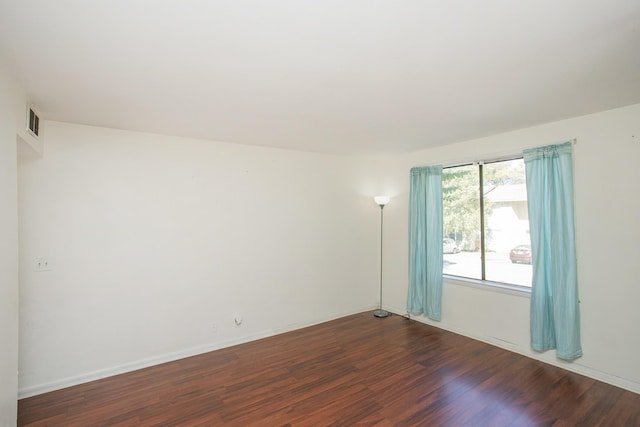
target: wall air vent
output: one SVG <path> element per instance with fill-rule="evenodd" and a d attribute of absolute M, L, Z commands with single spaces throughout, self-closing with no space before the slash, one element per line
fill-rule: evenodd
<path fill-rule="evenodd" d="M 40 129 L 40 122 L 39 115 L 32 105 L 28 103 L 27 108 L 27 128 L 30 133 L 36 138 L 38 138 Z"/>

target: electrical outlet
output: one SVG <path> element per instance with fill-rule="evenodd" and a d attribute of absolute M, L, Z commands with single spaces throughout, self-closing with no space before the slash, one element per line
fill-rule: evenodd
<path fill-rule="evenodd" d="M 34 271 L 39 272 L 52 270 L 52 265 L 51 261 L 47 258 L 42 257 L 44 258 L 36 258 L 34 261 Z"/>

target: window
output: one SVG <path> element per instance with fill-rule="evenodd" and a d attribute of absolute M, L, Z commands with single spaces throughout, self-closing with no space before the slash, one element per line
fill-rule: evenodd
<path fill-rule="evenodd" d="M 523 158 L 444 168 L 443 173 L 443 230 L 444 274 L 521 286 L 531 287 L 532 273 L 525 168 Z"/>

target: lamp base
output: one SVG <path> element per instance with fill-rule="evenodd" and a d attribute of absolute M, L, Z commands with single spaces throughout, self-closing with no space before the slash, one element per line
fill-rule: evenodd
<path fill-rule="evenodd" d="M 381 309 L 377 309 L 379 310 L 375 310 L 373 313 L 374 316 L 380 318 L 384 318 L 389 316 L 389 312 L 386 311 Z"/>

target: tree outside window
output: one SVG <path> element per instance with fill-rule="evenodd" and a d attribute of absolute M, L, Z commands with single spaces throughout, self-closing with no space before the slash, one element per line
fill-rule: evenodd
<path fill-rule="evenodd" d="M 445 238 L 454 239 L 457 251 L 448 250 L 445 245 L 443 274 L 530 287 L 532 270 L 531 266 L 527 200 L 524 161 L 520 159 L 491 162 L 447 168 L 443 172 L 443 234 Z"/>

